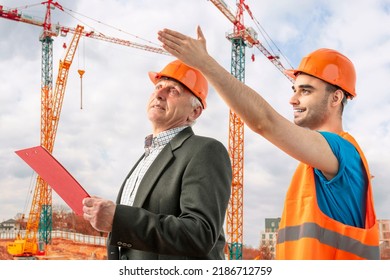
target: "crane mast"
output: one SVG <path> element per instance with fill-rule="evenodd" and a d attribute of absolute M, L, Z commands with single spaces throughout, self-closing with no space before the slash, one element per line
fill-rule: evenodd
<path fill-rule="evenodd" d="M 243 229 L 243 192 L 244 158 L 244 123 L 234 111 L 230 110 L 229 113 L 229 137 L 228 148 L 232 165 L 232 174 L 231 197 L 229 203 L 227 216 L 226 229 L 228 237 L 228 243 L 229 259 L 233 259 L 237 260 L 242 259 Z M 245 41 L 240 37 L 230 39 L 232 43 L 231 74 L 233 75 L 242 82 L 245 82 Z"/>
<path fill-rule="evenodd" d="M 232 194 L 228 205 L 226 223 L 228 255 L 229 259 L 238 260 L 242 259 L 243 233 L 243 202 L 244 188 L 243 184 L 244 172 L 244 122 L 230 109 L 229 116 L 229 135 L 228 148 L 232 164 L 233 175 L 231 189 Z M 245 50 L 246 46 L 251 47 L 255 46 L 291 81 L 293 79 L 284 73 L 285 69 L 279 60 L 277 56 L 272 55 L 260 42 L 257 38 L 257 34 L 253 28 L 246 28 L 244 24 L 244 19 L 243 15 L 244 9 L 248 11 L 249 15 L 253 18 L 252 14 L 249 9 L 244 0 L 236 0 L 237 10 L 235 15 L 223 0 L 210 0 L 226 17 L 234 26 L 234 31 L 226 36 L 232 42 L 231 63 L 231 74 L 245 84 Z"/>
<path fill-rule="evenodd" d="M 230 153 L 233 174 L 231 190 L 232 195 L 229 203 L 227 219 L 227 233 L 230 238 L 228 241 L 229 259 L 238 260 L 242 259 L 243 231 L 243 187 L 244 165 L 244 123 L 234 111 L 230 110 L 229 115 L 229 138 L 228 149 Z M 242 33 L 246 31 L 243 25 L 243 11 L 241 5 L 237 5 L 236 22 L 233 33 L 228 35 L 232 44 L 231 61 L 231 74 L 245 84 L 245 51 L 246 43 Z"/>
<path fill-rule="evenodd" d="M 51 105 L 53 92 L 52 90 L 53 80 L 53 41 L 52 36 L 56 35 L 51 30 L 51 8 L 53 7 L 63 8 L 51 0 L 41 3 L 46 5 L 46 10 L 45 19 L 43 25 L 43 31 L 40 38 L 42 45 L 41 82 L 41 120 L 40 145 L 52 152 L 53 148 L 49 146 L 50 139 L 53 132 L 50 129 L 50 121 L 52 113 L 52 109 Z M 46 244 L 51 243 L 52 219 L 52 191 L 50 186 L 38 175 L 35 189 L 36 197 L 36 201 L 33 199 L 32 203 L 33 207 L 37 208 L 37 215 L 39 218 L 38 239 Z"/>

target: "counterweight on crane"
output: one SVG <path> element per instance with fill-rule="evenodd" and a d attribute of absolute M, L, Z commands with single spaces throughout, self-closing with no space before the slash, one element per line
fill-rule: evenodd
<path fill-rule="evenodd" d="M 42 146 L 52 153 L 60 117 L 69 69 L 72 63 L 81 36 L 97 39 L 147 51 L 156 53 L 170 55 L 165 50 L 158 48 L 129 41 L 107 36 L 95 31 L 86 32 L 83 26 L 78 25 L 76 28 L 65 27 L 58 24 L 54 25 L 51 24 L 51 10 L 55 8 L 63 11 L 63 7 L 59 3 L 52 0 L 40 3 L 46 5 L 46 12 L 44 21 L 37 20 L 30 16 L 23 14 L 16 9 L 6 9 L 0 4 L 0 17 L 18 22 L 22 22 L 38 26 L 43 27 L 43 31 L 40 40 L 42 44 L 41 93 L 41 123 L 40 142 Z M 12 243 L 8 244 L 7 249 L 10 254 L 14 256 L 32 256 L 44 253 L 44 244 L 49 244 L 51 241 L 52 219 L 52 194 L 51 187 L 38 175 L 35 187 L 31 207 L 27 224 L 25 237 L 20 237 Z M 54 90 L 52 89 L 53 81 L 53 37 L 60 35 L 64 36 L 68 33 L 73 33 L 73 38 L 63 61 L 60 61 L 59 69 Z M 80 71 L 80 77 L 84 74 L 83 70 Z"/>
<path fill-rule="evenodd" d="M 233 176 L 231 188 L 231 196 L 228 207 L 226 218 L 226 226 L 228 253 L 229 259 L 237 260 L 242 259 L 243 233 L 243 196 L 244 188 L 243 184 L 244 172 L 244 122 L 230 109 L 229 116 L 229 135 L 228 148 L 232 164 Z M 249 9 L 244 0 L 236 0 L 237 10 L 235 15 L 223 0 L 209 0 L 234 24 L 234 31 L 226 37 L 232 42 L 231 63 L 231 74 L 243 83 L 245 82 L 245 46 L 251 47 L 256 46 L 289 80 L 293 80 L 283 72 L 285 69 L 279 60 L 277 56 L 272 55 L 260 42 L 254 29 L 245 27 L 243 13 L 246 9 L 252 18 L 252 14 Z"/>

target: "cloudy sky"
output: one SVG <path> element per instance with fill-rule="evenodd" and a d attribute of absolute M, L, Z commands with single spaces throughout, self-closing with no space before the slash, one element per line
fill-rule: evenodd
<path fill-rule="evenodd" d="M 298 65 L 302 56 L 320 47 L 334 48 L 345 54 L 354 62 L 357 72 L 357 98 L 347 105 L 344 116 L 344 129 L 354 135 L 365 152 L 374 176 L 373 185 L 378 219 L 390 219 L 390 194 L 388 190 L 390 158 L 390 93 L 388 82 L 390 74 L 390 0 L 340 0 L 323 1 L 298 0 L 292 1 L 246 0 L 256 20 L 245 17 L 245 25 L 256 29 L 264 46 L 282 57 L 282 63 L 287 68 Z M 160 71 L 173 57 L 92 39 L 84 38 L 80 42 L 69 76 L 54 150 L 54 154 L 84 187 L 91 194 L 114 199 L 125 176 L 143 151 L 143 138 L 152 131 L 145 112 L 145 105 L 153 87 L 147 76 L 147 71 Z M 39 145 L 40 117 L 41 45 L 39 38 L 42 28 L 0 18 L 0 221 L 15 217 L 20 212 L 28 213 L 33 189 L 35 185 L 33 172 L 13 151 Z M 231 44 L 224 36 L 232 30 L 232 25 L 212 3 L 206 0 L 114 1 L 61 0 L 66 12 L 52 11 L 52 22 L 71 27 L 81 24 L 88 30 L 96 30 L 110 36 L 148 45 L 158 46 L 156 31 L 166 27 L 194 36 L 197 24 L 202 27 L 206 37 L 209 51 L 226 69 L 230 69 Z M 265 218 L 280 217 L 285 194 L 297 162 L 245 127 L 244 204 L 244 244 L 257 247 Z M 256 48 L 246 48 L 245 82 L 260 93 L 287 119 L 292 119 L 292 109 L 288 102 L 291 91 L 291 82 Z M 227 145 L 228 134 L 229 110 L 214 91 L 210 89 L 207 108 L 193 129 L 197 134 L 211 136 Z M 11 8 L 22 7 L 24 13 L 43 20 L 45 8 L 40 5 L 27 6 L 38 2 L 23 0 L 0 0 L 0 5 Z M 57 74 L 58 62 L 64 55 L 63 43 L 70 43 L 71 36 L 54 38 L 54 80 Z M 77 69 L 86 70 L 82 81 L 83 109 L 80 109 L 81 84 Z M 53 205 L 63 204 L 62 200 L 54 194 Z M 235 0 L 224 1 L 235 11 Z"/>

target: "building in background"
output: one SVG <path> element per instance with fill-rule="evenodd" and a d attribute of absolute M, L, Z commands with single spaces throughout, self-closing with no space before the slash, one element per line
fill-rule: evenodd
<path fill-rule="evenodd" d="M 262 250 L 269 251 L 272 257 L 271 259 L 274 259 L 275 257 L 276 246 L 277 234 L 278 229 L 281 218 L 266 218 L 265 221 L 265 230 L 261 232 L 260 246 L 260 250 Z"/>
<path fill-rule="evenodd" d="M 0 223 L 0 231 L 14 231 L 19 230 L 20 226 L 20 225 L 16 220 L 12 219 L 9 219 Z"/>
<path fill-rule="evenodd" d="M 380 251 L 381 259 L 384 259 L 389 260 L 390 258 L 390 220 L 388 219 L 381 219 L 383 220 L 378 220 L 380 240 Z"/>

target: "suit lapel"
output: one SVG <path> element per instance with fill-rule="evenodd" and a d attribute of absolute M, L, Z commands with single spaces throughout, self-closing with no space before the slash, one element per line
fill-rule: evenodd
<path fill-rule="evenodd" d="M 142 207 L 143 204 L 149 193 L 151 192 L 157 181 L 160 177 L 167 164 L 174 159 L 173 151 L 180 147 L 184 142 L 188 138 L 194 134 L 190 126 L 182 131 L 171 140 L 171 142 L 166 145 L 157 157 L 149 168 L 142 180 L 139 186 L 133 205 L 135 207 Z"/>

